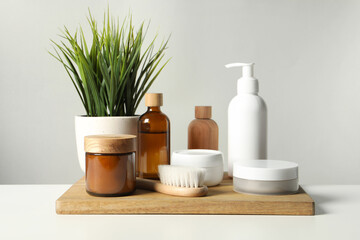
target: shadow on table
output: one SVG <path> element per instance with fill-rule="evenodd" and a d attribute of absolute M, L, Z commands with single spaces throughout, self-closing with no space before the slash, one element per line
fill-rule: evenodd
<path fill-rule="evenodd" d="M 315 215 L 322 215 L 329 214 L 329 212 L 326 212 L 322 206 L 325 203 L 327 203 L 335 200 L 333 199 L 328 196 L 321 195 L 312 193 L 310 196 L 315 202 Z"/>

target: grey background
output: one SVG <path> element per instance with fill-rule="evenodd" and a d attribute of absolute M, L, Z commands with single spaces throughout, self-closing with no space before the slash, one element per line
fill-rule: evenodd
<path fill-rule="evenodd" d="M 300 164 L 300 182 L 311 184 L 360 184 L 360 110 L 359 106 L 360 68 L 360 1 L 340 0 L 336 1 L 322 0 L 287 0 L 177 1 L 161 0 L 123 1 L 75 1 L 71 0 L 53 1 L 19 1 L 1 0 L 0 8 L 0 183 L 71 183 L 83 176 L 77 161 L 74 130 L 74 115 L 85 114 L 76 92 L 62 66 L 46 52 L 51 49 L 50 39 L 59 40 L 60 29 L 65 25 L 73 32 L 81 23 L 88 32 L 86 17 L 89 7 L 95 17 L 101 22 L 108 3 L 112 14 L 122 18 L 132 10 L 135 23 L 151 19 L 149 38 L 159 32 L 159 41 L 172 34 L 167 56 L 173 58 L 152 88 L 150 92 L 164 92 L 164 104 L 163 111 L 170 117 L 172 129 L 172 150 L 187 148 L 187 125 L 193 118 L 194 105 L 213 105 L 213 118 L 220 127 L 220 149 L 227 155 L 227 109 L 229 101 L 236 93 L 236 79 L 242 75 L 240 69 L 225 69 L 224 64 L 235 62 L 255 62 L 255 74 L 260 82 L 260 95 L 267 101 L 269 116 L 269 158 L 295 161 Z M 137 110 L 140 115 L 146 108 L 142 106 Z"/>

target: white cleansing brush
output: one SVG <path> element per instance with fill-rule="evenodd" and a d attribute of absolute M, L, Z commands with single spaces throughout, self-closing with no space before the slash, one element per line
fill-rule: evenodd
<path fill-rule="evenodd" d="M 139 188 L 176 196 L 195 197 L 205 196 L 209 189 L 205 186 L 203 184 L 205 176 L 205 170 L 201 168 L 188 167 L 169 165 L 160 165 L 158 166 L 160 182 L 159 181 L 144 179 L 136 179 L 136 187 Z"/>

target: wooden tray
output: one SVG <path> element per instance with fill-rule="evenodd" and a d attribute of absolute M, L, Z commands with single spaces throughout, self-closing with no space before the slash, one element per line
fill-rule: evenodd
<path fill-rule="evenodd" d="M 246 214 L 259 215 L 314 215 L 314 201 L 301 187 L 298 194 L 275 196 L 265 196 L 240 194 L 233 191 L 232 180 L 226 179 L 218 186 L 209 188 L 208 196 L 195 198 L 177 197 L 138 189 L 133 195 L 120 197 L 94 197 L 87 194 L 85 188 L 85 182 L 83 177 L 66 191 L 56 202 L 56 212 L 59 214 L 211 214 L 234 215 Z"/>

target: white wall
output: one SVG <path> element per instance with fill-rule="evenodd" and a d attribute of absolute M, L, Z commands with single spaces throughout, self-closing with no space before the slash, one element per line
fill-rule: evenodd
<path fill-rule="evenodd" d="M 269 114 L 269 158 L 295 161 L 300 164 L 301 183 L 322 184 L 360 184 L 360 94 L 360 1 L 340 0 L 311 0 L 207 1 L 163 0 L 119 1 L 109 1 L 110 8 L 113 15 L 123 17 L 131 10 L 136 23 L 143 19 L 151 19 L 149 38 L 157 32 L 161 38 L 172 34 L 167 55 L 173 59 L 150 90 L 154 92 L 164 92 L 164 111 L 170 117 L 172 126 L 172 149 L 182 149 L 187 147 L 187 126 L 193 117 L 194 105 L 213 105 L 213 117 L 218 123 L 220 130 L 220 147 L 226 154 L 227 144 L 227 105 L 236 92 L 236 80 L 240 75 L 240 69 L 226 70 L 224 64 L 236 61 L 255 62 L 255 72 L 260 82 L 260 93 L 267 102 Z M 73 31 L 80 23 L 85 27 L 88 8 L 92 10 L 94 16 L 101 20 L 108 1 L 77 1 L 70 0 L 54 1 L 21 1 L 1 0 L 0 8 L 0 183 L 72 183 L 82 176 L 77 160 L 74 136 L 73 116 L 84 112 L 76 93 L 62 66 L 46 52 L 51 49 L 50 39 L 59 40 L 58 33 L 64 24 Z M 142 106 L 137 112 L 141 113 L 146 109 Z"/>

